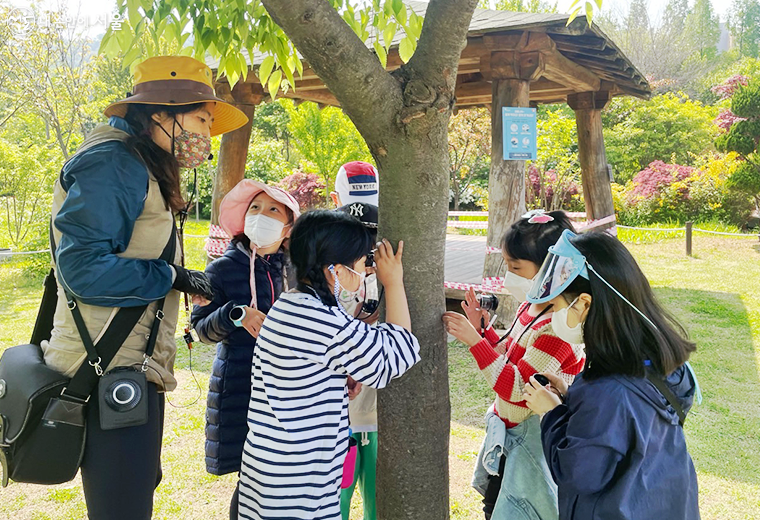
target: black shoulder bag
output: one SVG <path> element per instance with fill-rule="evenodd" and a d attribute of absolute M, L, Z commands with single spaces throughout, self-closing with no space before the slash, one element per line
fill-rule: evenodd
<path fill-rule="evenodd" d="M 46 366 L 40 345 L 42 340 L 50 340 L 57 301 L 57 286 L 53 268 L 44 281 L 44 292 L 30 344 L 7 348 L 0 359 L 0 466 L 2 487 L 7 486 L 9 479 L 19 482 L 41 484 L 56 484 L 70 481 L 76 476 L 83 456 L 86 426 L 86 406 L 103 373 L 148 306 L 120 308 L 97 344 L 93 344 L 74 298 L 67 293 L 68 306 L 72 313 L 88 356 L 71 379 Z M 146 363 L 152 353 L 163 312 L 164 299 L 160 299 L 146 348 Z M 174 227 L 160 258 L 172 263 L 176 245 L 176 231 Z M 51 251 L 55 251 L 51 228 Z"/>

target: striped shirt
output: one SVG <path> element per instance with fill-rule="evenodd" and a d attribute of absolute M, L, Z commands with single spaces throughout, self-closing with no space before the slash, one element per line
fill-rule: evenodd
<path fill-rule="evenodd" d="M 257 520 L 282 519 L 337 520 L 341 518 L 339 501 L 343 462 L 348 448 L 348 414 L 347 375 L 372 388 L 384 388 L 391 380 L 403 374 L 419 361 L 419 343 L 411 333 L 396 325 L 384 324 L 373 327 L 347 316 L 336 307 L 327 306 L 311 294 L 292 292 L 281 295 L 270 310 L 263 324 L 255 347 L 252 365 L 252 388 L 248 416 L 249 431 L 244 448 L 240 481 L 239 518 Z"/>
<path fill-rule="evenodd" d="M 494 411 L 504 422 L 508 428 L 518 425 L 533 413 L 527 406 L 522 397 L 524 386 L 531 376 L 537 373 L 546 372 L 556 373 L 570 385 L 585 363 L 584 344 L 572 345 L 560 339 L 554 334 L 551 324 L 551 311 L 532 323 L 535 317 L 528 313 L 530 304 L 526 302 L 519 307 L 517 322 L 504 342 L 498 343 L 499 337 L 490 326 L 485 332 L 484 339 L 469 349 L 480 368 L 497 395 L 494 405 Z"/>

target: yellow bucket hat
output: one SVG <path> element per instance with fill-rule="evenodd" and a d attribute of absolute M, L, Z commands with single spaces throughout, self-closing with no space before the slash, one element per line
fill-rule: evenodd
<path fill-rule="evenodd" d="M 211 69 L 203 63 L 193 58 L 184 56 L 160 56 L 150 58 L 137 65 L 134 76 L 134 85 L 132 94 L 127 98 L 113 103 L 106 108 L 104 113 L 107 117 L 114 116 L 124 117 L 129 104 L 183 105 L 208 102 L 216 102 L 216 107 L 213 122 L 210 129 L 211 136 L 219 135 L 239 128 L 248 122 L 248 118 L 242 111 L 216 96 L 213 88 Z"/>

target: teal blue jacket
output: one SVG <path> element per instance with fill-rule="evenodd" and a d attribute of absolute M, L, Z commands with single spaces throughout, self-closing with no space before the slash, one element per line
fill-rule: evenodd
<path fill-rule="evenodd" d="M 151 260 L 124 258 L 116 255 L 126 250 L 131 238 L 135 222 L 142 212 L 148 188 L 149 176 L 146 165 L 119 140 L 101 143 L 75 154 L 62 168 L 60 182 L 67 194 L 66 198 L 54 220 L 54 225 L 63 234 L 56 251 L 56 267 L 64 276 L 67 289 L 86 304 L 108 307 L 127 307 L 144 305 L 163 297 L 170 291 L 172 284 L 172 271 L 167 262 L 157 259 Z M 110 118 L 109 125 L 130 134 L 135 133 L 125 120 L 115 116 Z"/>

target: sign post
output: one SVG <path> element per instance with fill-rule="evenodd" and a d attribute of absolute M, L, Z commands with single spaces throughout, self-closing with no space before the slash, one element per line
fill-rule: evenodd
<path fill-rule="evenodd" d="M 502 107 L 502 121 L 504 160 L 537 160 L 537 145 L 536 141 L 537 133 L 537 116 L 535 108 L 513 107 Z"/>

